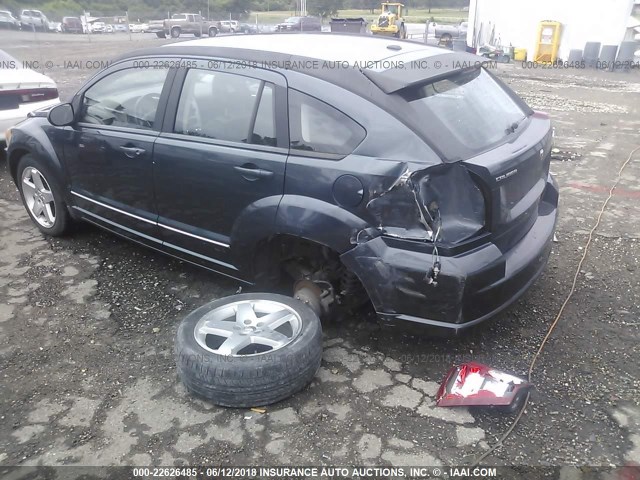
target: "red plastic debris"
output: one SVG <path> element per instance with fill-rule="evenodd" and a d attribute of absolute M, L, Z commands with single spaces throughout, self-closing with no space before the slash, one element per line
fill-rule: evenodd
<path fill-rule="evenodd" d="M 525 380 L 480 363 L 470 362 L 453 367 L 446 375 L 437 393 L 436 400 L 436 405 L 441 407 L 462 406 L 502 406 L 508 411 L 515 411 L 524 400 L 532 385 Z"/>

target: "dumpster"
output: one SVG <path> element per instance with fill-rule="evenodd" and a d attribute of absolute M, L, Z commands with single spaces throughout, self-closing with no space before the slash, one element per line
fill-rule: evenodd
<path fill-rule="evenodd" d="M 330 20 L 330 24 L 331 32 L 347 33 L 364 34 L 366 33 L 367 23 L 365 19 L 361 18 L 335 18 Z"/>
<path fill-rule="evenodd" d="M 514 55 L 513 57 L 515 61 L 526 61 L 527 59 L 527 50 L 524 48 L 514 48 Z"/>

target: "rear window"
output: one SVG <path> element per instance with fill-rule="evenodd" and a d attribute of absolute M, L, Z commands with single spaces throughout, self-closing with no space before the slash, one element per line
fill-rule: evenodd
<path fill-rule="evenodd" d="M 363 141 L 366 135 L 365 129 L 349 117 L 331 106 L 321 101 L 295 90 L 289 90 L 290 148 L 299 151 L 315 152 L 329 155 L 338 158 L 348 155 Z"/>
<path fill-rule="evenodd" d="M 400 94 L 413 108 L 417 124 L 423 125 L 435 146 L 451 161 L 465 159 L 483 152 L 503 141 L 516 130 L 528 112 L 492 77 L 483 69 L 473 69 L 458 72 L 446 78 L 401 91 Z"/>

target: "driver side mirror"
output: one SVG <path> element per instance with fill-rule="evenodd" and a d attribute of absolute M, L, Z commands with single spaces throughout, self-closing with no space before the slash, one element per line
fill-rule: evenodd
<path fill-rule="evenodd" d="M 69 103 L 63 103 L 54 107 L 49 111 L 48 116 L 48 121 L 53 125 L 58 127 L 70 125 L 74 122 L 75 116 L 73 106 Z"/>

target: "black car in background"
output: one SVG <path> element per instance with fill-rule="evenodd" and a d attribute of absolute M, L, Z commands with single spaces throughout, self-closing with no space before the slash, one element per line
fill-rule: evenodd
<path fill-rule="evenodd" d="M 238 27 L 238 31 L 241 33 L 248 34 L 255 34 L 259 32 L 257 25 L 253 24 L 244 23 L 240 23 Z"/>
<path fill-rule="evenodd" d="M 61 24 L 61 31 L 64 33 L 83 33 L 83 26 L 80 18 L 76 17 L 63 17 Z"/>
<path fill-rule="evenodd" d="M 314 34 L 291 36 L 274 34 L 195 40 L 127 54 L 87 82 L 69 102 L 38 113 L 8 131 L 8 166 L 28 212 L 38 228 L 47 235 L 64 234 L 73 220 L 84 220 L 152 248 L 248 283 L 303 295 L 316 311 L 356 307 L 369 301 L 382 319 L 416 322 L 454 332 L 493 316 L 521 296 L 542 272 L 550 252 L 557 215 L 558 188 L 549 171 L 552 137 L 549 117 L 531 110 L 512 90 L 482 67 L 477 56 L 386 38 Z"/>
<path fill-rule="evenodd" d="M 276 26 L 276 30 L 280 32 L 293 31 L 305 31 L 310 32 L 317 31 L 321 31 L 322 27 L 321 18 L 310 16 L 297 16 L 288 18 L 282 23 L 281 23 Z"/>

